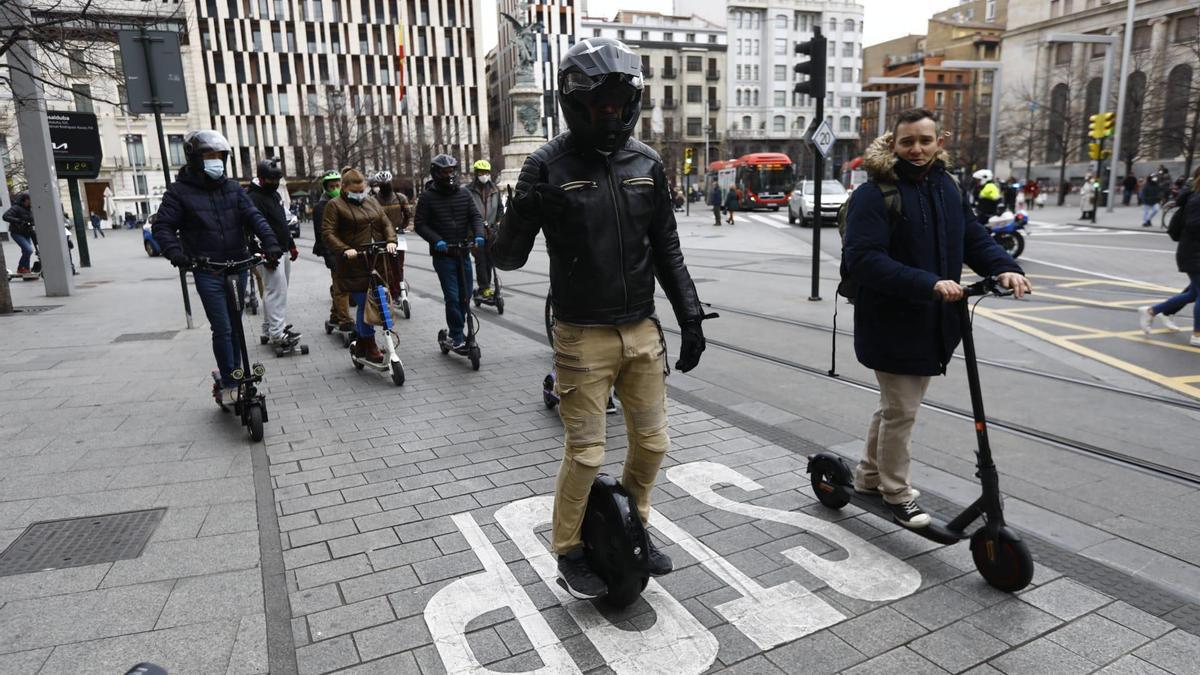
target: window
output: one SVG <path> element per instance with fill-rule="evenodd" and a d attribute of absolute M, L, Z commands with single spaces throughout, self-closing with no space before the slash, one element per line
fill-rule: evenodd
<path fill-rule="evenodd" d="M 1055 66 L 1070 65 L 1072 53 L 1072 43 L 1060 43 L 1055 46 Z"/>
<path fill-rule="evenodd" d="M 711 44 L 716 44 L 717 42 L 717 35 L 713 34 L 709 34 L 711 35 L 708 35 L 708 42 Z"/>
<path fill-rule="evenodd" d="M 826 78 L 827 82 L 832 82 L 836 81 L 836 69 L 832 66 L 827 66 L 827 76 Z"/>
<path fill-rule="evenodd" d="M 752 118 L 748 115 L 742 117 L 741 122 L 741 128 L 747 130 L 752 129 Z"/>
<path fill-rule="evenodd" d="M 774 92 L 774 107 L 785 107 L 787 104 L 787 91 L 778 90 Z"/>
<path fill-rule="evenodd" d="M 787 81 L 787 65 L 775 65 L 774 68 L 774 77 L 775 81 Z"/>
<path fill-rule="evenodd" d="M 142 173 L 134 175 L 135 191 L 138 195 L 148 195 L 149 193 L 146 174 Z M 142 205 L 139 204 L 139 210 Z"/>
<path fill-rule="evenodd" d="M 1176 19 L 1174 41 L 1177 42 L 1190 42 L 1195 41 L 1200 33 L 1200 16 L 1191 15 L 1189 16 L 1182 16 Z"/>
<path fill-rule="evenodd" d="M 75 110 L 78 112 L 85 112 L 89 113 L 94 112 L 91 95 L 91 89 L 89 84 L 75 84 L 71 86 L 74 96 Z"/>
<path fill-rule="evenodd" d="M 855 32 L 856 24 L 853 19 L 847 18 L 844 22 L 844 31 L 847 33 L 851 33 Z"/>
<path fill-rule="evenodd" d="M 788 16 L 780 14 L 775 17 L 775 25 L 776 29 L 781 30 L 787 30 L 788 26 Z"/>
<path fill-rule="evenodd" d="M 839 119 L 839 132 L 847 132 L 851 131 L 851 118 L 848 116 L 841 116 Z"/>
<path fill-rule="evenodd" d="M 743 91 L 739 88 L 736 92 L 735 101 L 736 99 L 736 105 L 739 106 L 743 105 Z"/>
<path fill-rule="evenodd" d="M 786 131 L 786 121 L 785 117 L 781 115 L 778 115 L 773 117 L 773 130 L 777 132 L 782 132 Z"/>
<path fill-rule="evenodd" d="M 664 41 L 668 42 L 672 42 L 674 41 L 674 37 L 672 32 L 664 32 Z"/>
<path fill-rule="evenodd" d="M 740 80 L 744 79 L 743 76 L 743 66 L 740 64 L 736 64 L 736 79 L 740 81 Z"/>
<path fill-rule="evenodd" d="M 994 71 L 990 70 L 984 70 L 981 74 L 981 80 L 983 84 L 992 85 L 994 78 Z"/>
<path fill-rule="evenodd" d="M 995 19 L 996 13 L 996 0 L 987 0 L 985 4 L 985 21 L 991 21 Z"/>
<path fill-rule="evenodd" d="M 702 119 L 698 117 L 688 117 L 686 121 L 686 132 L 688 136 L 699 136 L 703 134 L 702 123 Z"/>
<path fill-rule="evenodd" d="M 125 114 L 128 108 L 128 96 L 126 87 L 123 85 L 116 85 L 120 113 Z"/>
<path fill-rule="evenodd" d="M 984 93 L 980 95 L 980 106 L 990 106 L 992 101 L 992 97 L 990 93 Z"/>
<path fill-rule="evenodd" d="M 643 41 L 649 41 L 649 32 L 647 31 L 641 31 L 640 34 L 640 40 Z"/>
<path fill-rule="evenodd" d="M 935 106 L 941 108 L 944 104 L 944 91 L 936 91 L 935 94 Z"/>
<path fill-rule="evenodd" d="M 853 57 L 855 54 L 855 43 L 851 42 L 843 43 L 842 54 L 843 57 Z"/>
<path fill-rule="evenodd" d="M 845 96 L 840 97 L 840 107 L 846 108 L 851 107 L 852 103 L 851 97 Z"/>
<path fill-rule="evenodd" d="M 776 38 L 774 41 L 774 53 L 777 55 L 787 55 L 787 45 L 788 41 L 784 38 Z"/>
<path fill-rule="evenodd" d="M 176 168 L 183 166 L 186 162 L 184 151 L 184 135 L 168 135 L 168 144 L 169 160 L 171 167 Z"/>
<path fill-rule="evenodd" d="M 621 29 L 620 28 L 617 32 L 617 39 L 621 40 L 625 40 L 625 30 Z"/>
<path fill-rule="evenodd" d="M 143 166 L 146 162 L 142 135 L 130 134 L 125 137 L 126 142 L 127 156 L 131 165 L 138 166 Z"/>
<path fill-rule="evenodd" d="M 697 85 L 688 85 L 686 89 L 687 103 L 698 103 L 702 102 L 702 87 Z"/>
<path fill-rule="evenodd" d="M 69 67 L 70 75 L 74 77 L 83 77 L 87 75 L 86 60 L 85 53 L 81 50 L 71 50 L 68 57 L 69 61 Z"/>
<path fill-rule="evenodd" d="M 829 40 L 827 44 L 827 55 L 832 56 L 836 55 L 837 42 L 833 40 Z"/>
<path fill-rule="evenodd" d="M 794 128 L 800 130 L 806 129 L 806 118 L 802 116 L 795 117 Z"/>
<path fill-rule="evenodd" d="M 757 106 L 759 105 L 759 89 L 755 88 L 752 93 L 752 105 Z"/>
<path fill-rule="evenodd" d="M 753 55 L 758 56 L 760 53 L 760 39 L 753 39 Z"/>
<path fill-rule="evenodd" d="M 1148 25 L 1134 27 L 1132 39 L 1132 51 L 1141 51 L 1148 50 L 1150 46 L 1152 34 L 1152 27 Z"/>
<path fill-rule="evenodd" d="M 686 57 L 686 68 L 688 72 L 701 72 L 703 64 L 702 61 L 702 57 L 698 56 L 689 56 Z"/>
<path fill-rule="evenodd" d="M 693 43 L 696 42 L 696 37 L 695 33 L 688 33 L 686 34 L 685 35 L 685 41 Z"/>
<path fill-rule="evenodd" d="M 738 39 L 736 43 L 737 54 L 742 56 L 743 52 L 743 39 Z"/>
<path fill-rule="evenodd" d="M 828 29 L 831 34 L 837 31 L 837 20 L 834 18 L 830 18 L 828 24 Z"/>
<path fill-rule="evenodd" d="M 599 29 L 593 29 L 592 34 L 593 37 L 601 37 L 601 30 Z"/>

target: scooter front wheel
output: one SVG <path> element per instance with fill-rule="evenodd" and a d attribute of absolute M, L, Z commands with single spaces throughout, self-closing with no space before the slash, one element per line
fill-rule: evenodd
<path fill-rule="evenodd" d="M 411 319 L 411 311 L 409 301 L 406 299 L 401 301 L 401 310 L 405 319 Z"/>
<path fill-rule="evenodd" d="M 263 410 L 260 405 L 254 404 L 248 408 L 246 422 L 251 440 L 256 443 L 262 441 L 264 434 L 264 427 Z"/>
<path fill-rule="evenodd" d="M 402 365 L 398 362 L 391 362 L 391 377 L 395 386 L 402 386 L 405 381 L 405 374 Z"/>
<path fill-rule="evenodd" d="M 1025 588 L 1031 582 L 1034 572 L 1034 563 L 1030 552 L 1025 542 L 1005 528 L 1001 528 L 994 537 L 989 533 L 987 527 L 982 527 L 971 536 L 970 544 L 973 560 L 980 574 L 988 584 L 999 590 L 1012 593 Z"/>
<path fill-rule="evenodd" d="M 844 476 L 846 469 L 839 459 L 833 459 L 818 454 L 810 460 L 807 470 L 810 475 L 810 481 L 813 492 L 820 503 L 829 508 L 840 509 L 850 503 L 853 488 L 845 483 Z"/>
<path fill-rule="evenodd" d="M 439 331 L 437 338 L 440 350 L 444 356 L 450 352 L 450 346 L 447 344 L 448 332 L 444 329 Z"/>
<path fill-rule="evenodd" d="M 497 296 L 495 301 L 496 303 L 497 312 L 500 316 L 504 314 L 504 301 L 502 297 Z"/>
<path fill-rule="evenodd" d="M 477 347 L 472 347 L 469 352 L 469 359 L 473 370 L 478 371 L 481 363 L 481 350 Z"/>

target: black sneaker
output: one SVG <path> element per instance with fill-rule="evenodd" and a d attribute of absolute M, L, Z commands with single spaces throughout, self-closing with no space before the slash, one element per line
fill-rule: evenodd
<path fill-rule="evenodd" d="M 302 333 L 293 330 L 293 324 L 288 324 L 284 326 L 283 332 L 289 339 L 298 340 L 302 337 Z"/>
<path fill-rule="evenodd" d="M 606 409 L 606 414 L 612 415 L 617 413 L 618 411 L 614 398 L 610 395 L 607 402 Z"/>
<path fill-rule="evenodd" d="M 669 556 L 659 550 L 648 536 L 648 554 L 649 572 L 651 576 L 656 577 L 665 576 L 673 571 L 673 563 Z"/>
<path fill-rule="evenodd" d="M 928 526 L 931 521 L 931 517 L 922 510 L 914 499 L 903 503 L 898 504 L 886 503 L 896 521 L 903 526 L 913 529 L 919 529 Z"/>
<path fill-rule="evenodd" d="M 592 599 L 606 594 L 608 589 L 605 583 L 590 567 L 587 562 L 582 549 L 577 549 L 567 554 L 558 556 L 557 565 L 558 577 L 571 595 L 579 599 Z"/>

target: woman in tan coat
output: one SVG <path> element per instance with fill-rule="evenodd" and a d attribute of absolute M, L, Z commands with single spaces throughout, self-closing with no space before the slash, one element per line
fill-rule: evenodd
<path fill-rule="evenodd" d="M 356 330 L 361 339 L 356 341 L 356 356 L 381 363 L 383 358 L 375 340 L 374 327 L 364 323 L 364 310 L 366 303 L 366 294 L 371 285 L 371 271 L 356 249 L 374 242 L 387 242 L 387 253 L 395 254 L 397 235 L 391 221 L 381 205 L 367 194 L 366 179 L 358 169 L 347 168 L 342 171 L 342 192 L 340 196 L 329 201 L 324 210 L 321 226 L 321 234 L 327 251 L 338 259 L 333 278 L 340 291 L 349 293 L 351 300 L 357 305 Z M 376 268 L 382 278 L 387 279 L 381 258 Z"/>

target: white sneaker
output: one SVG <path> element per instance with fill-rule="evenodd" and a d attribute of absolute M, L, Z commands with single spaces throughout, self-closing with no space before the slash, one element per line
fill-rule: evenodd
<path fill-rule="evenodd" d="M 1182 332 L 1185 330 L 1173 321 L 1173 319 L 1170 315 L 1164 314 L 1159 315 L 1164 326 L 1168 329 L 1174 332 Z"/>
<path fill-rule="evenodd" d="M 1148 335 L 1152 332 L 1152 326 L 1155 315 L 1152 312 L 1150 306 L 1142 306 L 1137 309 L 1140 327 L 1143 332 Z"/>
<path fill-rule="evenodd" d="M 1191 346 L 1200 347 L 1200 334 L 1194 334 L 1189 338 L 1189 343 Z"/>
<path fill-rule="evenodd" d="M 223 388 L 222 393 L 222 402 L 227 405 L 231 405 L 235 403 L 237 398 L 238 388 L 236 387 L 231 387 Z"/>

